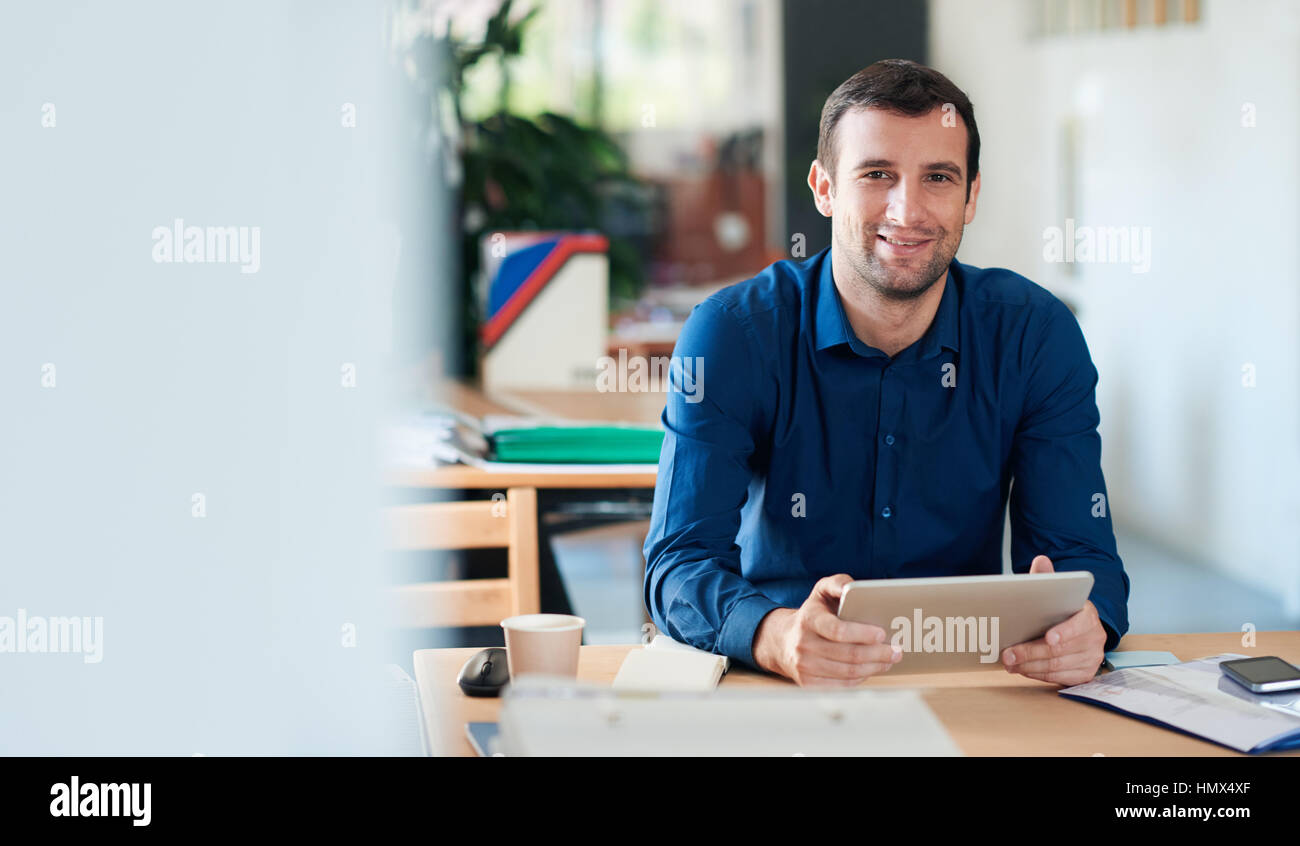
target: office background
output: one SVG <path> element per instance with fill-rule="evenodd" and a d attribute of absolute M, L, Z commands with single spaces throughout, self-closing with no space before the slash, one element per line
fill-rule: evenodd
<path fill-rule="evenodd" d="M 1098 368 L 1103 458 L 1120 551 L 1133 582 L 1130 615 L 1133 633 L 1293 628 L 1300 619 L 1300 314 L 1295 251 L 1300 110 L 1293 94 L 1300 56 L 1300 7 L 1293 3 L 1002 0 L 914 3 L 724 0 L 715 3 L 559 2 L 541 4 L 515 67 L 509 107 L 525 114 L 551 109 L 598 122 L 627 150 L 633 174 L 651 184 L 671 212 L 675 197 L 726 196 L 699 186 L 751 180 L 754 189 L 725 207 L 695 206 L 692 220 L 653 218 L 644 228 L 644 302 L 656 304 L 740 279 L 778 257 L 810 255 L 829 243 L 829 225 L 811 205 L 804 179 L 816 146 L 817 118 L 825 95 L 852 72 L 882 57 L 909 57 L 941 69 L 971 96 L 981 125 L 983 186 L 977 218 L 968 228 L 958 258 L 974 265 L 1008 267 L 1049 288 L 1076 310 Z M 589 617 L 588 642 L 628 642 L 643 622 L 637 588 L 642 573 L 639 526 L 556 537 L 555 552 L 576 611 Z M 1048 261 L 1049 228 L 1136 232 L 1132 253 L 1109 260 Z M 731 210 L 755 224 L 745 247 L 675 237 L 682 229 L 697 232 Z M 468 39 L 499 6 L 484 2 L 450 16 Z M 733 162 L 717 154 L 744 141 L 752 152 L 738 178 Z M 486 65 L 474 84 L 493 92 L 498 79 Z"/>

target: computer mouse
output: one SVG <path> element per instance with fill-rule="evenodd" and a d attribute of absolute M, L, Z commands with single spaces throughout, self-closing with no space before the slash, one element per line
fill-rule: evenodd
<path fill-rule="evenodd" d="M 458 683 L 465 695 L 479 697 L 494 697 L 499 695 L 501 690 L 509 680 L 509 674 L 506 649 L 498 647 L 483 649 L 470 658 L 461 669 L 458 678 Z"/>

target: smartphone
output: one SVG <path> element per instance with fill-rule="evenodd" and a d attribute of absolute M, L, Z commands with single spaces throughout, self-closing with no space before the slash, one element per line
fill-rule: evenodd
<path fill-rule="evenodd" d="M 1263 693 L 1296 689 L 1300 689 L 1300 669 L 1275 655 L 1252 658 L 1223 661 L 1219 665 L 1224 675 L 1253 692 Z"/>

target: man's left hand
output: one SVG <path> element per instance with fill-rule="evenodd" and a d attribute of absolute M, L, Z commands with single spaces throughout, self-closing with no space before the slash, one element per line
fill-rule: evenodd
<path fill-rule="evenodd" d="M 1087 601 L 1082 609 L 1071 617 L 1049 629 L 1042 638 L 1014 645 L 1004 650 L 1002 657 L 1006 670 L 1034 679 L 1065 685 L 1079 684 L 1093 679 L 1104 659 L 1105 632 L 1093 603 Z M 1038 555 L 1031 564 L 1030 573 L 1050 573 L 1055 571 L 1048 556 Z"/>

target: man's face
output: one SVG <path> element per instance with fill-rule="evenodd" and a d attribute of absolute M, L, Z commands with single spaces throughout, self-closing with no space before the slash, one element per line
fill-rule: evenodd
<path fill-rule="evenodd" d="M 907 116 L 872 108 L 846 111 L 837 125 L 837 170 L 832 184 L 829 174 L 815 162 L 809 180 L 820 212 L 832 217 L 835 249 L 873 290 L 893 300 L 909 300 L 920 296 L 942 277 L 960 245 L 964 226 L 973 220 L 980 181 L 976 175 L 968 201 L 966 165 L 967 133 L 964 123 L 954 112 L 946 122 L 940 108 L 920 116 Z"/>

